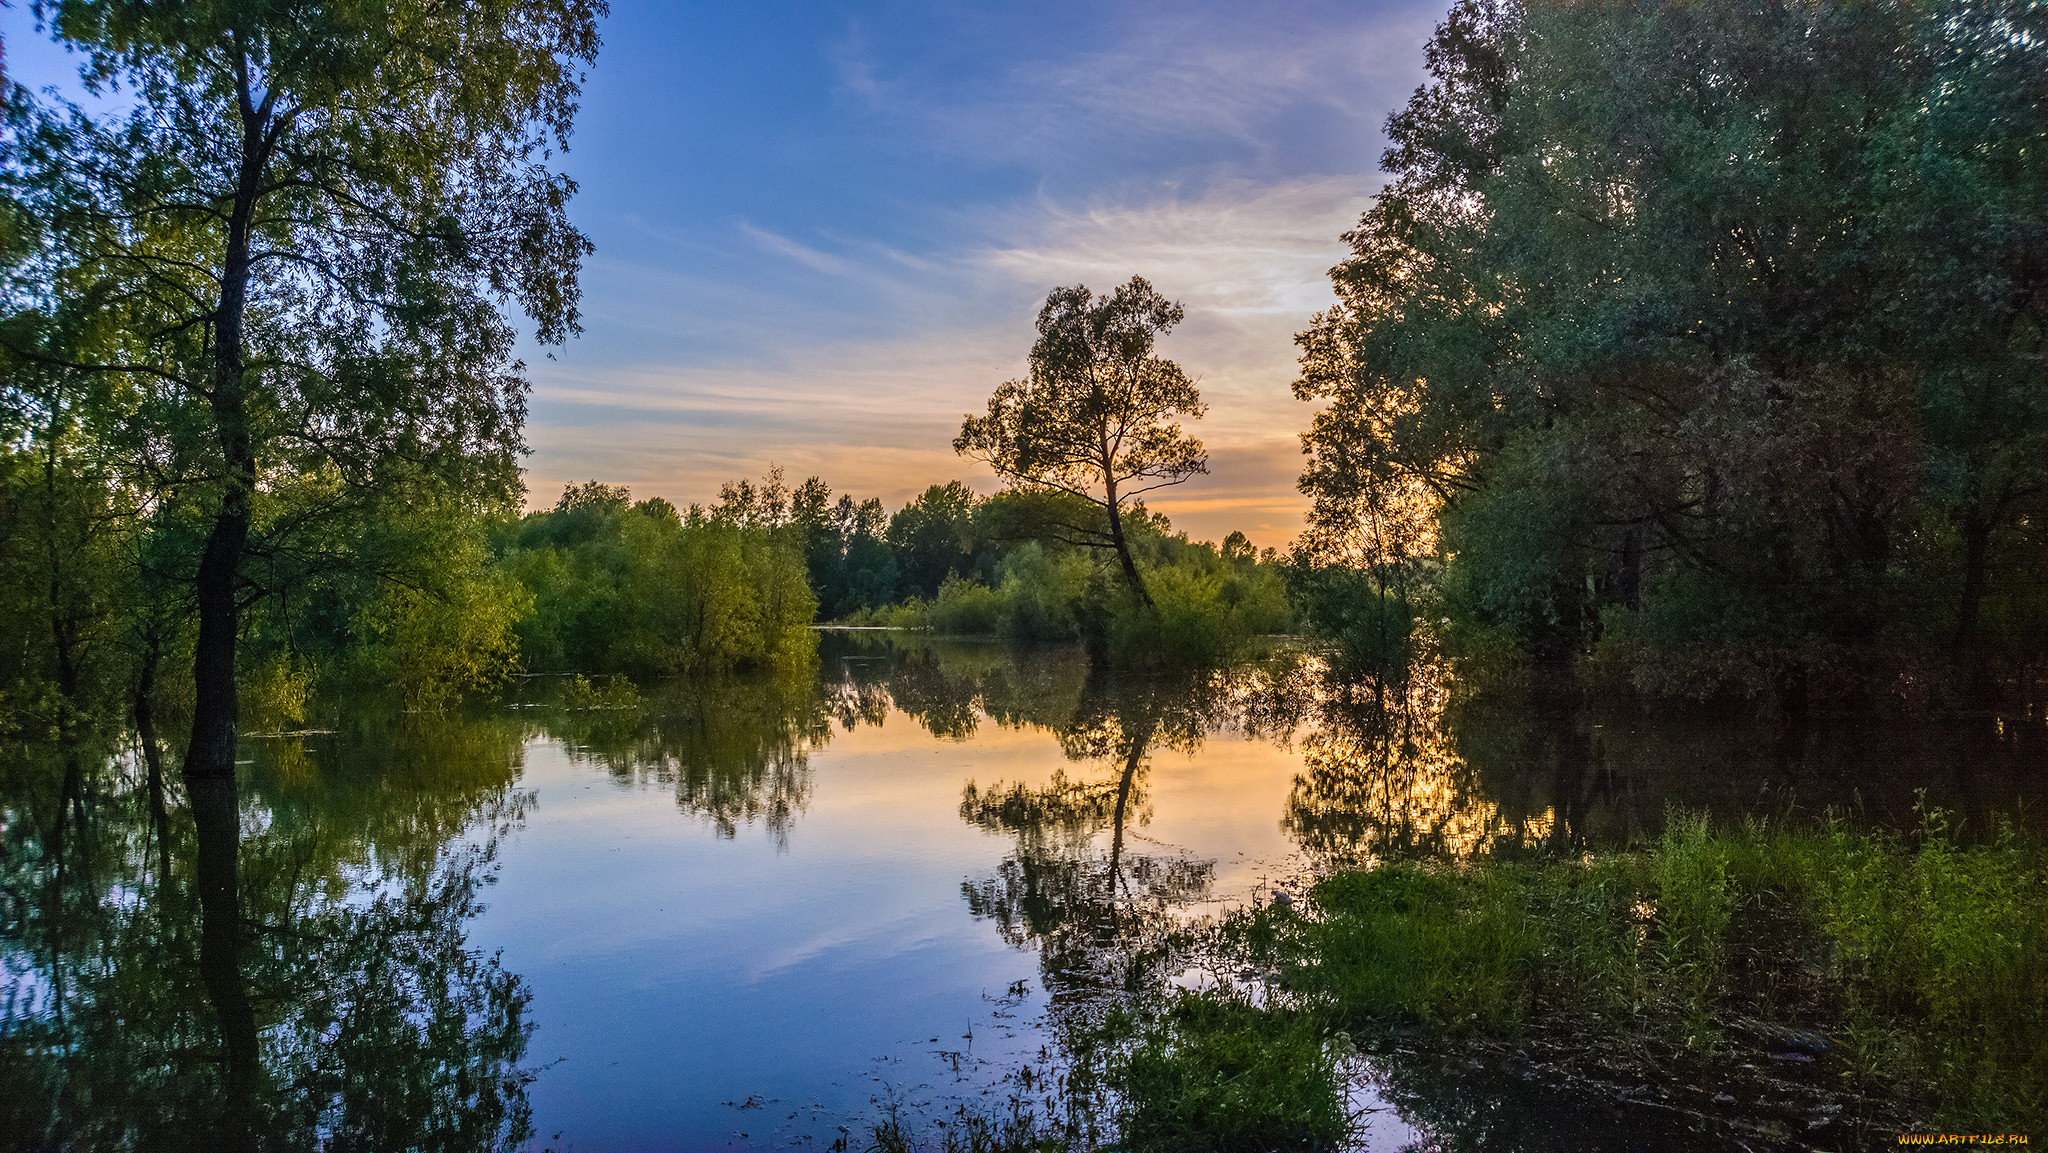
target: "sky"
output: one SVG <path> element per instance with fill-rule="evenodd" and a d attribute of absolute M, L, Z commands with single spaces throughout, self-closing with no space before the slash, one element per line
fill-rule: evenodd
<path fill-rule="evenodd" d="M 1299 435 L 1312 410 L 1293 399 L 1294 333 L 1335 300 L 1325 274 L 1377 188 L 1385 118 L 1423 81 L 1422 49 L 1444 2 L 1262 3 L 654 3 L 614 0 L 563 168 L 581 185 L 571 216 L 596 245 L 582 272 L 584 333 L 561 349 L 525 349 L 533 392 L 527 430 L 529 503 L 546 507 L 568 482 L 598 479 L 682 504 L 713 501 L 720 483 L 780 466 L 793 483 L 815 473 L 835 489 L 898 506 L 929 484 L 958 478 L 987 493 L 1000 485 L 986 466 L 954 455 L 951 438 L 1000 382 L 1025 375 L 1037 308 L 1052 287 L 1079 283 L 1103 293 L 1137 274 L 1186 307 L 1187 318 L 1159 347 L 1197 379 L 1210 412 L 1188 428 L 1208 445 L 1210 474 L 1148 499 L 1198 540 L 1243 529 L 1257 544 L 1283 546 L 1301 527 Z M 28 13 L 0 9 L 9 75 L 33 86 L 58 80 L 74 66 L 34 38 Z"/>

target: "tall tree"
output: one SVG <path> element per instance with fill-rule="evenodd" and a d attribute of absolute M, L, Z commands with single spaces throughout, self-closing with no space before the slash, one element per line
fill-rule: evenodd
<path fill-rule="evenodd" d="M 930 486 L 891 517 L 885 537 L 896 552 L 906 589 L 913 594 L 933 598 L 948 576 L 965 573 L 972 562 L 972 527 L 977 498 L 962 482 L 954 481 Z"/>
<path fill-rule="evenodd" d="M 1126 506 L 1138 496 L 1207 472 L 1202 442 L 1185 434 L 1174 417 L 1200 418 L 1206 411 L 1195 384 L 1176 363 L 1154 354 L 1155 341 L 1185 318 L 1182 306 L 1161 296 L 1144 278 L 1136 276 L 1109 295 L 1098 297 L 1081 285 L 1053 289 L 1036 319 L 1039 336 L 1030 353 L 1030 377 L 1004 383 L 991 395 L 985 416 L 966 416 L 955 451 L 986 463 L 1012 487 L 1071 493 L 1095 505 L 1105 515 L 1106 531 L 1087 525 L 1063 526 L 1100 547 L 1114 549 L 1132 594 L 1148 608 L 1152 602 L 1132 555 L 1122 522 Z"/>
<path fill-rule="evenodd" d="M 59 0 L 38 6 L 58 37 L 84 53 L 87 87 L 124 96 L 132 111 L 106 120 L 14 102 L 14 194 L 43 225 L 41 259 L 21 266 L 15 287 L 37 306 L 8 325 L 6 351 L 26 361 L 117 376 L 139 397 L 125 435 L 211 525 L 191 575 L 198 612 L 193 730 L 185 767 L 188 777 L 233 777 L 236 641 L 251 550 L 260 550 L 264 496 L 280 476 L 331 473 L 343 504 L 392 485 L 425 482 L 468 492 L 514 493 L 525 389 L 502 305 L 521 307 L 544 343 L 577 331 L 577 263 L 590 246 L 565 217 L 574 184 L 544 164 L 569 135 L 582 63 L 594 59 L 603 0 L 478 0 L 442 5 L 184 3 L 159 5 Z"/>
<path fill-rule="evenodd" d="M 277 556 L 307 519 L 372 504 L 398 489 L 425 497 L 508 500 L 515 491 L 525 389 L 504 307 L 523 309 L 544 344 L 577 331 L 578 263 L 590 246 L 565 215 L 575 185 L 545 163 L 568 140 L 583 64 L 595 59 L 603 0 L 454 0 L 448 3 L 46 0 L 36 8 L 59 38 L 83 53 L 86 86 L 128 111 L 97 119 L 72 108 L 49 112 L 16 92 L 8 104 L 11 158 L 3 173 L 18 219 L 39 226 L 32 257 L 12 264 L 1 344 L 9 360 L 116 379 L 131 408 L 118 433 L 160 493 L 207 524 L 188 574 L 197 611 L 193 722 L 183 770 L 201 836 L 202 964 L 222 1027 L 228 1103 L 218 1144 L 248 1148 L 258 1040 L 252 1009 L 234 979 L 242 943 L 236 868 L 237 651 L 253 559 Z M 272 495 L 298 478 L 320 478 L 329 497 L 281 514 Z"/>
<path fill-rule="evenodd" d="M 1389 121 L 1391 183 L 1347 239 L 1354 252 L 1332 273 L 1341 303 L 1303 334 L 1301 399 L 1329 402 L 1305 438 L 1319 534 L 1381 536 L 1440 550 L 1465 618 L 1547 655 L 1568 656 L 1612 623 L 1646 650 L 1725 653 L 1733 676 L 1770 665 L 1795 680 L 1826 651 L 1882 640 L 1971 644 L 1990 574 L 2041 547 L 2030 525 L 2048 482 L 2047 380 L 2048 208 L 2042 196 L 2048 127 L 2040 95 L 2048 8 L 1990 1 L 1663 5 L 1552 5 L 1462 0 L 1427 50 L 1435 80 Z"/>

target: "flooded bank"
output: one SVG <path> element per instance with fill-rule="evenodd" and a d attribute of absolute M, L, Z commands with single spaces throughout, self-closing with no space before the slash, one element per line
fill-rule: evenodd
<path fill-rule="evenodd" d="M 306 727 L 248 736 L 239 809 L 240 955 L 209 954 L 201 856 L 221 835 L 173 779 L 158 793 L 131 734 L 82 751 L 16 746 L 6 765 L 6 1062 L 19 1147 L 185 1147 L 210 1109 L 236 1108 L 282 1143 L 412 1143 L 424 1117 L 443 1148 L 651 1149 L 866 1146 L 868 1126 L 889 1107 L 933 1125 L 957 1104 L 996 1107 L 1020 1093 L 1019 1069 L 1058 1067 L 1059 1015 L 1178 975 L 1172 930 L 1301 889 L 1304 877 L 1349 865 L 1475 857 L 1550 859 L 1653 841 L 1675 807 L 1730 825 L 1751 814 L 1796 824 L 1832 810 L 1859 827 L 1912 829 L 1918 803 L 1948 808 L 1967 837 L 1995 812 L 2043 813 L 2042 726 L 2028 717 L 1774 716 L 1753 708 L 1671 710 L 1532 693 L 1474 696 L 1422 675 L 1391 691 L 1340 691 L 1295 653 L 1219 673 L 1174 676 L 1093 669 L 1079 653 L 865 634 L 829 639 L 814 677 L 644 684 L 633 695 L 565 697 L 562 678 L 531 678 L 500 699 L 444 715 L 405 714 L 373 701 L 323 701 Z M 1368 1065 L 1354 1098 L 1369 1144 L 1491 1148 L 1624 1147 L 1641 1120 L 1393 1052 Z M 241 990 L 256 1024 L 256 1052 L 224 1045 L 211 990 Z M 1550 1117 L 1474 1130 L 1459 1117 Z"/>

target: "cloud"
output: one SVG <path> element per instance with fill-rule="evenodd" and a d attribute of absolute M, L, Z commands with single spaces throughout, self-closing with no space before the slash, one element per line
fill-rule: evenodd
<path fill-rule="evenodd" d="M 930 483 L 960 477 L 988 492 L 995 478 L 950 451 L 962 413 L 979 410 L 996 384 L 1024 373 L 1037 307 L 1051 287 L 1081 283 L 1105 293 L 1136 273 L 1187 307 L 1187 319 L 1160 347 L 1197 378 L 1211 411 L 1190 429 L 1210 446 L 1211 474 L 1152 498 L 1181 527 L 1211 540 L 1240 527 L 1261 544 L 1284 544 L 1300 527 L 1298 435 L 1311 413 L 1291 397 L 1296 332 L 1333 300 L 1326 275 L 1373 192 L 1382 118 L 1421 79 L 1419 49 L 1442 5 L 1302 1 L 1283 7 L 1204 2 L 993 6 L 914 3 L 862 12 L 831 50 L 833 135 L 817 162 L 830 166 L 842 146 L 905 177 L 897 184 L 849 162 L 844 206 L 816 215 L 807 193 L 749 203 L 739 215 L 699 221 L 682 237 L 648 226 L 591 265 L 591 337 L 536 368 L 530 470 L 537 499 L 564 482 L 598 476 L 682 503 L 711 499 L 719 482 L 781 464 L 793 478 L 817 473 L 838 488 L 899 503 Z"/>
<path fill-rule="evenodd" d="M 1015 163 L 1055 174 L 1136 149 L 1155 154 L 1192 146 L 1195 168 L 1223 158 L 1264 169 L 1301 145 L 1294 137 L 1310 132 L 1356 148 L 1360 169 L 1376 158 L 1380 122 L 1416 83 L 1419 49 L 1442 10 L 1439 4 L 1295 4 L 1280 12 L 1265 5 L 1175 3 L 1119 6 L 1074 19 L 1073 13 L 1039 18 L 1046 25 L 1064 24 L 1067 36 L 1000 18 L 958 25 L 959 38 L 970 42 L 1008 36 L 1024 42 L 1007 65 L 953 74 L 946 60 L 880 59 L 880 43 L 856 30 L 832 54 L 842 93 L 926 148 L 977 163 Z"/>
<path fill-rule="evenodd" d="M 1151 504 L 1197 536 L 1215 539 L 1238 527 L 1263 544 L 1283 545 L 1298 529 L 1303 501 L 1292 489 L 1308 408 L 1292 400 L 1293 333 L 1331 299 L 1325 272 L 1345 251 L 1339 237 L 1368 202 L 1370 187 L 1346 178 L 1315 178 L 1279 184 L 1228 181 L 1197 196 L 1071 206 L 1042 201 L 987 214 L 975 227 L 987 239 L 950 256 L 922 257 L 914 269 L 878 245 L 819 256 L 854 267 L 851 276 L 897 280 L 906 296 L 947 300 L 944 309 L 912 310 L 888 336 L 776 342 L 719 363 L 575 368 L 552 364 L 537 371 L 530 468 L 534 500 L 543 504 L 561 483 L 596 477 L 683 502 L 710 500 L 720 482 L 780 464 L 795 478 L 817 473 L 838 488 L 899 504 L 929 483 L 960 477 L 992 491 L 995 478 L 950 451 L 962 414 L 979 409 L 994 385 L 1024 372 L 1036 304 L 1054 284 L 1083 283 L 1103 292 L 1137 272 L 1188 306 L 1188 320 L 1161 347 L 1198 378 L 1212 410 L 1190 428 L 1211 447 L 1211 474 L 1154 496 Z"/>
<path fill-rule="evenodd" d="M 1294 368 L 1293 333 L 1333 300 L 1326 272 L 1346 254 L 1340 235 L 1353 226 L 1379 184 L 1346 177 L 1322 177 L 1275 184 L 1232 181 L 1192 199 L 1169 195 L 1143 204 L 1098 204 L 1079 211 L 1039 205 L 1039 221 L 1017 229 L 1030 234 L 1029 240 L 976 254 L 988 267 L 1041 292 L 1057 284 L 1085 283 L 1102 293 L 1136 273 L 1187 307 L 1188 320 L 1162 347 L 1198 377 L 1213 405 L 1286 400 Z M 1243 420 L 1256 437 L 1268 433 L 1255 413 L 1215 414 L 1209 424 L 1227 438 Z"/>
<path fill-rule="evenodd" d="M 827 254 L 742 220 L 738 225 L 740 232 L 766 250 L 816 271 L 832 275 L 846 275 L 855 270 L 847 260 Z"/>

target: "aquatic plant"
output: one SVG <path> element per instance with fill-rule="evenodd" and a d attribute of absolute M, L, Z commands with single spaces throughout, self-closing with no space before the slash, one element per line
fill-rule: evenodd
<path fill-rule="evenodd" d="M 1577 1062 L 1708 1101 L 1726 1080 L 1752 1077 L 1762 1062 L 1811 1090 L 1820 1124 L 1848 1105 L 1840 1121 L 1880 1127 L 1915 1113 L 1947 1126 L 1989 1131 L 2038 1120 L 2048 1102 L 2048 921 L 2048 858 L 2040 842 L 2007 821 L 1989 841 L 1966 843 L 1931 809 L 1917 834 L 1858 832 L 1834 822 L 1815 830 L 1750 824 L 1717 832 L 1699 814 L 1673 813 L 1660 839 L 1637 849 L 1565 859 L 1398 863 L 1336 873 L 1315 886 L 1303 912 L 1283 903 L 1240 913 L 1220 927 L 1218 948 L 1283 973 L 1288 1005 L 1318 1009 L 1362 1035 L 1406 1028 L 1449 1043 L 1540 1045 L 1562 1065 Z"/>

